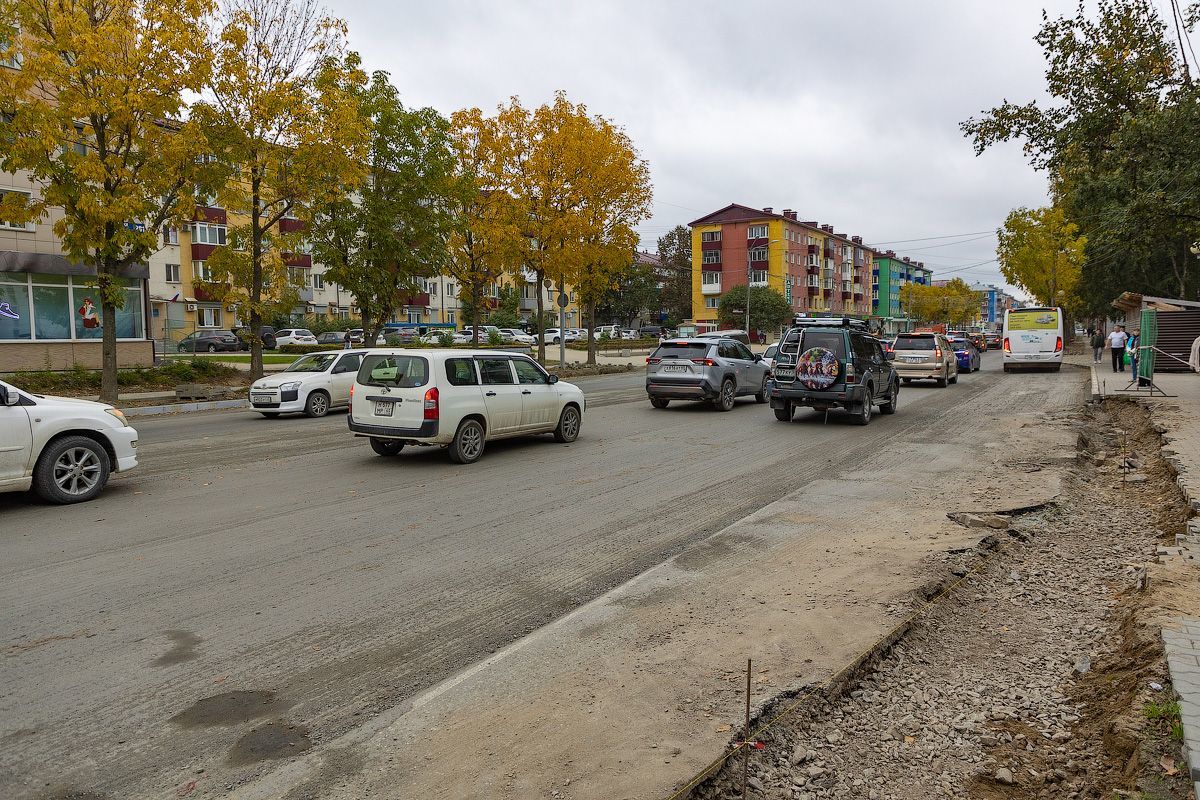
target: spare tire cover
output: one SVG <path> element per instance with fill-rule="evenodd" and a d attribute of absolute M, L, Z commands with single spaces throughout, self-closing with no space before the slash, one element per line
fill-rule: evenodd
<path fill-rule="evenodd" d="M 796 367 L 796 378 L 807 388 L 817 390 L 827 388 L 837 381 L 839 373 L 839 362 L 837 356 L 834 352 L 822 347 L 813 347 L 806 351 L 799 357 Z"/>

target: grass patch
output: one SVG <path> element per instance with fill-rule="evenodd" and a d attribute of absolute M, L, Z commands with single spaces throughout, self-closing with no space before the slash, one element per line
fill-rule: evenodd
<path fill-rule="evenodd" d="M 183 383 L 208 383 L 229 385 L 241 382 L 243 374 L 233 366 L 205 359 L 171 361 L 157 367 L 118 370 L 118 387 L 132 391 L 147 391 L 157 389 L 171 389 Z M 56 394 L 70 396 L 99 394 L 101 379 L 100 371 L 87 369 L 77 364 L 72 369 L 64 371 L 33 371 L 9 373 L 5 379 L 25 391 L 37 394 Z"/>
<path fill-rule="evenodd" d="M 1142 714 L 1149 720 L 1164 723 L 1169 727 L 1170 736 L 1177 741 L 1183 741 L 1183 729 L 1179 701 L 1151 701 L 1144 706 Z"/>
<path fill-rule="evenodd" d="M 211 361 L 229 363 L 250 364 L 251 356 L 247 354 L 228 354 L 226 355 L 208 355 L 201 357 L 205 361 Z M 296 359 L 297 355 L 263 353 L 263 364 L 289 364 Z M 168 357 L 173 360 L 191 360 L 190 356 L 173 355 Z"/>

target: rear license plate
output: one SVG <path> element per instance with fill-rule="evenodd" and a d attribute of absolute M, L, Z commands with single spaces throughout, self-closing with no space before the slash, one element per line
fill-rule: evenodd
<path fill-rule="evenodd" d="M 273 396 L 268 394 L 251 394 L 251 401 L 254 403 L 269 403 L 274 402 Z"/>
<path fill-rule="evenodd" d="M 381 401 L 376 401 L 374 405 L 375 412 L 375 416 L 383 416 L 390 417 L 393 415 L 394 403 Z"/>
<path fill-rule="evenodd" d="M 791 368 L 776 368 L 775 373 L 776 377 L 781 378 L 792 379 L 794 376 L 794 370 Z"/>
<path fill-rule="evenodd" d="M 906 356 L 903 360 L 909 363 L 921 363 L 925 361 L 925 357 L 910 356 Z"/>
<path fill-rule="evenodd" d="M 687 367 L 680 365 L 667 365 L 662 368 L 663 373 L 664 372 L 682 373 L 687 371 Z"/>

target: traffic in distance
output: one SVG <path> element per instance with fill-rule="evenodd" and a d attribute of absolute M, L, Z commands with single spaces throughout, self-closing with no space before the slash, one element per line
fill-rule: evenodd
<path fill-rule="evenodd" d="M 769 405 L 776 420 L 790 422 L 799 409 L 846 412 L 855 424 L 868 425 L 874 413 L 896 414 L 903 385 L 926 380 L 944 388 L 981 368 L 981 354 L 999 345 L 1005 373 L 1021 369 L 1060 369 L 1063 357 L 1063 314 L 1058 307 L 1007 310 L 1000 335 L 949 331 L 940 326 L 880 338 L 858 319 L 799 317 L 764 354 L 752 352 L 746 331 L 676 332 L 653 326 L 633 332 L 609 325 L 604 338 L 659 338 L 646 360 L 645 391 L 653 407 L 666 410 L 673 401 L 706 402 L 720 412 L 732 411 L 739 397 L 753 397 L 756 404 Z M 319 418 L 338 408 L 346 408 L 349 435 L 366 439 L 379 456 L 396 456 L 406 447 L 442 447 L 455 463 L 470 464 L 481 458 L 489 442 L 517 436 L 550 435 L 558 443 L 571 443 L 580 435 L 587 406 L 583 390 L 551 373 L 521 351 L 364 347 L 352 331 L 340 333 L 348 348 L 303 354 L 281 371 L 254 381 L 247 394 L 251 409 L 267 418 L 294 413 Z M 104 403 L 34 394 L 0 381 L 0 492 L 32 490 L 46 502 L 62 504 L 91 500 L 102 491 L 111 474 L 136 468 L 138 435 L 120 410 Z M 537 342 L 522 331 L 481 326 L 478 334 L 521 347 Z M 317 338 L 302 328 L 268 332 L 277 343 L 298 343 Z M 541 335 L 547 343 L 578 340 L 582 331 L 551 328 Z M 470 341 L 473 330 L 453 332 L 454 341 Z M 243 338 L 231 333 L 232 345 L 235 350 Z"/>

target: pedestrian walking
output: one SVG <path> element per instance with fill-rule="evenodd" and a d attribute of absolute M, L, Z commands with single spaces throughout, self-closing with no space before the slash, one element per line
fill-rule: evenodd
<path fill-rule="evenodd" d="M 1090 344 L 1093 350 L 1093 361 L 1098 364 L 1102 362 L 1102 358 L 1105 341 L 1104 335 L 1098 330 L 1094 330 L 1090 338 Z"/>
<path fill-rule="evenodd" d="M 1124 330 L 1124 326 L 1118 324 L 1115 329 L 1108 335 L 1108 343 L 1111 350 L 1113 371 L 1115 373 L 1124 373 L 1124 361 L 1125 347 L 1128 337 Z"/>
<path fill-rule="evenodd" d="M 343 349 L 352 349 L 352 338 L 351 334 L 349 330 L 344 333 L 343 340 Z"/>

